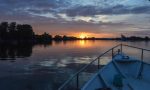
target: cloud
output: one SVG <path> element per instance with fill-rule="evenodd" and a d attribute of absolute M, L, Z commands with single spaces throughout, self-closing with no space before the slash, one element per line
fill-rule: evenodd
<path fill-rule="evenodd" d="M 66 13 L 67 15 L 72 17 L 77 16 L 87 16 L 102 15 L 106 15 L 121 14 L 144 14 L 142 13 L 146 14 L 150 14 L 150 6 L 141 6 L 135 7 L 120 5 L 115 5 L 117 6 L 110 7 L 106 8 L 108 7 L 103 8 L 94 6 L 80 6 L 68 9 L 67 11 L 66 9 Z"/>
<path fill-rule="evenodd" d="M 132 5 L 132 6 L 127 4 L 123 4 L 122 1 L 118 0 L 119 1 L 115 0 L 111 2 L 111 3 L 106 0 L 100 0 L 102 1 L 94 0 L 95 1 L 87 0 L 77 0 L 81 3 L 77 3 L 73 0 L 1 0 L 0 3 L 0 11 L 8 14 L 11 13 L 20 12 L 33 13 L 39 14 L 48 13 L 55 13 L 53 14 L 62 13 L 66 13 L 67 15 L 72 17 L 77 16 L 88 16 L 97 15 L 102 14 L 100 15 L 106 14 L 104 15 L 115 14 L 127 14 L 131 13 L 135 14 L 146 13 L 150 13 L 150 4 L 146 5 L 145 4 L 141 5 Z M 97 2 L 99 4 L 97 4 L 93 2 Z M 128 2 L 130 2 L 129 0 Z"/>
<path fill-rule="evenodd" d="M 131 31 L 148 30 L 149 26 L 147 24 L 148 20 L 150 20 L 150 17 L 146 16 L 150 14 L 150 4 L 143 0 L 91 0 L 0 0 L 0 21 L 16 21 L 20 23 L 27 23 L 32 24 L 35 29 L 38 32 L 45 32 L 43 31 L 52 32 L 70 32 L 77 31 L 75 32 L 83 31 L 99 33 L 102 32 L 108 32 L 112 33 L 114 32 Z M 147 25 L 147 28 L 140 29 L 143 25 Z M 137 27 L 137 26 L 140 28 L 134 28 L 133 30 L 133 27 Z M 140 18 L 135 16 L 140 15 Z"/>

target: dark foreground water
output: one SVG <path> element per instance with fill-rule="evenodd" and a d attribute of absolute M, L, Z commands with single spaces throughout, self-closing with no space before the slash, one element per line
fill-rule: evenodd
<path fill-rule="evenodd" d="M 79 40 L 81 41 L 76 41 L 56 42 L 52 42 L 46 45 L 28 45 L 30 44 L 24 45 L 5 45 L 1 44 L 0 47 L 0 90 L 57 90 L 59 86 L 77 71 L 82 67 L 89 63 L 89 62 L 108 49 L 116 45 L 122 43 L 118 41 L 89 41 Z M 140 47 L 150 49 L 150 42 L 122 42 L 126 44 Z M 129 48 L 123 48 L 124 52 L 132 56 L 139 57 L 140 57 L 140 50 L 133 49 Z M 109 54 L 104 56 L 101 62 L 102 65 L 106 64 L 111 58 L 111 54 Z M 89 77 L 86 75 L 90 74 L 91 71 L 96 70 L 96 65 L 93 65 L 92 69 L 87 70 L 88 73 L 84 73 L 81 75 L 85 74 L 85 76 L 81 78 L 83 79 L 87 79 Z M 148 58 L 150 55 L 150 53 L 146 52 L 144 52 L 144 59 L 146 62 L 150 62 Z"/>

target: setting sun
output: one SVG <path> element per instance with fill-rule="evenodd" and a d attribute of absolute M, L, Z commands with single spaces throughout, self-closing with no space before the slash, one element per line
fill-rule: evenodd
<path fill-rule="evenodd" d="M 80 36 L 81 39 L 83 39 L 87 37 L 88 36 L 84 33 L 81 33 Z"/>

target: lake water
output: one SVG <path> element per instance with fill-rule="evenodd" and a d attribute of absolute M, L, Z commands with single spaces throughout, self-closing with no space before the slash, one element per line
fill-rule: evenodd
<path fill-rule="evenodd" d="M 89 63 L 89 62 L 93 60 L 99 55 L 103 53 L 110 48 L 116 45 L 122 43 L 119 41 L 111 41 L 97 40 L 93 41 L 87 40 L 80 40 L 76 41 L 54 42 L 44 45 L 12 45 L 12 46 L 0 44 L 0 90 L 57 90 L 64 82 L 82 67 Z M 122 48 L 125 53 L 138 58 L 140 57 L 141 50 L 138 50 L 130 48 Z M 123 43 L 148 49 L 150 49 L 150 42 L 121 42 Z M 111 58 L 111 54 L 109 53 L 109 54 L 104 56 L 101 62 L 102 65 L 107 64 Z M 144 58 L 145 62 L 150 62 L 148 58 L 150 55 L 150 53 L 146 52 L 144 52 Z M 96 64 L 95 66 L 94 70 L 95 68 L 96 70 Z M 88 77 L 84 77 L 84 79 L 86 78 Z"/>

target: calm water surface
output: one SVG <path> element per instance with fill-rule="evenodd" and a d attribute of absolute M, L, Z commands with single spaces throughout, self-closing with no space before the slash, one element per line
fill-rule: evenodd
<path fill-rule="evenodd" d="M 81 41 L 76 41 L 56 42 L 51 42 L 50 44 L 44 45 L 16 45 L 12 46 L 6 45 L 0 45 L 0 90 L 57 90 L 60 85 L 72 75 L 82 67 L 87 64 L 92 60 L 96 58 L 99 55 L 108 49 L 116 45 L 122 43 L 118 41 L 89 41 L 79 40 Z M 136 46 L 148 49 L 150 49 L 150 42 L 121 42 L 130 45 Z M 140 50 L 133 49 L 129 48 L 123 48 L 123 49 L 125 53 L 135 57 L 140 57 Z M 101 62 L 101 64 L 106 64 L 111 59 L 111 55 L 109 54 L 105 56 L 104 56 Z M 148 61 L 148 56 L 150 56 L 149 52 L 144 52 L 144 60 L 149 63 L 150 61 Z"/>

